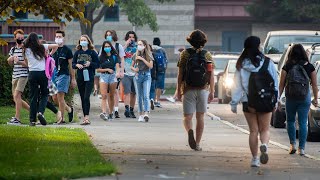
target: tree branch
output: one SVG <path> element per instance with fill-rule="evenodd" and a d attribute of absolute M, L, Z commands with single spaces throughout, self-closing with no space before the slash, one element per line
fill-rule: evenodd
<path fill-rule="evenodd" d="M 106 11 L 108 7 L 105 5 L 104 4 L 100 11 L 97 17 L 93 19 L 92 23 L 92 27 L 93 26 L 102 19 L 103 15 L 104 16 Z"/>
<path fill-rule="evenodd" d="M 1 6 L 0 13 L 0 14 L 6 9 L 9 7 L 10 3 L 10 1 L 9 0 L 7 1 L 6 2 L 3 6 L 2 8 Z"/>

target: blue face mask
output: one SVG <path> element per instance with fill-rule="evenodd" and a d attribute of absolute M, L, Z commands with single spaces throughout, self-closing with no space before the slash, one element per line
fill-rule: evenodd
<path fill-rule="evenodd" d="M 110 53 L 111 51 L 111 47 L 105 47 L 104 50 L 106 53 Z"/>
<path fill-rule="evenodd" d="M 106 41 L 108 41 L 112 42 L 113 38 L 112 40 L 112 36 L 107 36 L 106 39 Z"/>
<path fill-rule="evenodd" d="M 86 41 L 80 41 L 80 45 L 83 47 L 87 47 L 88 46 L 88 42 Z"/>

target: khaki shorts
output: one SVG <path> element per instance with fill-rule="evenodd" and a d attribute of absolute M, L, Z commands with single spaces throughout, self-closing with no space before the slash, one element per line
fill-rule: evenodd
<path fill-rule="evenodd" d="M 21 78 L 12 79 L 12 93 L 13 95 L 15 91 L 23 92 L 28 81 L 28 78 L 26 77 L 19 77 Z"/>
<path fill-rule="evenodd" d="M 205 89 L 193 90 L 195 89 L 190 89 L 185 92 L 183 96 L 183 113 L 186 114 L 193 114 L 194 112 L 205 113 L 207 110 L 208 97 L 209 91 Z"/>

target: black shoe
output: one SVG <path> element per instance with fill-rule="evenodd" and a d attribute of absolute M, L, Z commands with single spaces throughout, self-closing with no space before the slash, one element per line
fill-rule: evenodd
<path fill-rule="evenodd" d="M 154 100 L 152 99 L 151 98 L 150 103 L 151 110 L 154 110 Z"/>
<path fill-rule="evenodd" d="M 30 124 L 28 125 L 32 126 L 36 126 L 36 122 L 30 122 Z"/>
<path fill-rule="evenodd" d="M 126 118 L 129 118 L 130 116 L 130 112 L 127 110 L 125 110 L 124 114 Z"/>
<path fill-rule="evenodd" d="M 115 114 L 115 118 L 120 118 L 118 111 L 115 111 L 114 116 Z"/>
<path fill-rule="evenodd" d="M 132 118 L 136 118 L 136 117 L 133 111 L 130 111 L 130 117 Z"/>
<path fill-rule="evenodd" d="M 197 146 L 196 147 L 196 142 L 194 138 L 194 134 L 192 129 L 191 128 L 188 132 L 188 141 L 190 148 L 195 150 Z"/>
<path fill-rule="evenodd" d="M 42 125 L 44 125 L 44 127 L 47 123 L 44 117 L 41 113 L 38 113 L 37 117 L 41 124 Z"/>
<path fill-rule="evenodd" d="M 71 111 L 72 112 L 68 113 L 69 122 L 72 122 L 73 121 L 74 113 L 74 109 L 75 108 L 71 107 Z"/>

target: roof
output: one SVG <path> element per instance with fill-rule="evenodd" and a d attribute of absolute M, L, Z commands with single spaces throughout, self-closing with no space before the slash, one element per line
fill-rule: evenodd
<path fill-rule="evenodd" d="M 320 31 L 316 31 L 304 30 L 282 30 L 280 31 L 271 31 L 267 34 L 270 35 L 307 35 L 311 36 L 316 35 L 314 36 L 319 35 Z"/>

